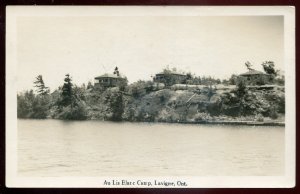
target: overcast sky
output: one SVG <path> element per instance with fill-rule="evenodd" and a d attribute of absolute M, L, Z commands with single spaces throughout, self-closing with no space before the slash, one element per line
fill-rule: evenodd
<path fill-rule="evenodd" d="M 234 16 L 230 17 L 192 16 L 179 17 L 175 16 L 142 16 L 136 17 L 130 16 L 124 17 L 116 16 L 102 17 L 104 16 L 86 17 L 19 17 L 17 21 L 17 33 L 18 91 L 33 89 L 33 82 L 36 76 L 42 74 L 45 84 L 53 90 L 63 84 L 63 80 L 66 73 L 70 74 L 75 84 L 80 85 L 92 81 L 94 77 L 106 73 L 112 73 L 115 66 L 118 66 L 121 73 L 127 76 L 130 83 L 140 80 L 150 80 L 152 75 L 160 71 L 168 65 L 182 71 L 195 73 L 200 76 L 210 76 L 221 79 L 229 78 L 231 74 L 239 74 L 247 71 L 244 62 L 249 61 L 253 64 L 253 68 L 262 71 L 261 63 L 266 60 L 274 60 L 276 68 L 284 69 L 283 59 L 284 55 L 283 49 L 283 16 Z"/>

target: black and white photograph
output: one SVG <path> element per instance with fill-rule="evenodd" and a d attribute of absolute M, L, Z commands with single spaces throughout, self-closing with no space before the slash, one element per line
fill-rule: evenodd
<path fill-rule="evenodd" d="M 295 183 L 295 13 L 294 7 L 282 6 L 222 7 L 148 6 L 75 6 L 6 6 L 6 146 L 6 183 L 8 187 L 86 187 L 109 188 L 185 188 L 254 187 L 293 187 Z"/>

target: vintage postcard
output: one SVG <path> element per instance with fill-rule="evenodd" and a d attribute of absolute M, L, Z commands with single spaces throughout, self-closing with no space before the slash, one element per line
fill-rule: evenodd
<path fill-rule="evenodd" d="M 149 188 L 283 188 L 295 186 L 295 8 L 287 6 L 228 6 L 224 7 L 192 6 L 7 6 L 6 11 L 6 183 L 7 187 Z"/>

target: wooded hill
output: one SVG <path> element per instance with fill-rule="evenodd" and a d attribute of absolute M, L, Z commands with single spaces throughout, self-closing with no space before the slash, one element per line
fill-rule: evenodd
<path fill-rule="evenodd" d="M 87 86 L 73 86 L 70 76 L 66 74 L 65 82 L 63 86 L 50 93 L 48 89 L 43 82 L 37 82 L 37 94 L 32 91 L 27 91 L 17 95 L 18 118 L 27 118 L 44 119 L 49 118 L 71 120 L 87 120 L 91 119 L 115 121 L 166 122 L 196 122 L 206 120 L 239 120 L 260 121 L 276 119 L 283 119 L 285 111 L 285 103 L 284 86 L 275 85 L 267 86 L 247 86 L 241 82 L 234 85 L 225 85 L 221 84 L 211 85 L 182 85 L 178 84 L 170 87 L 163 87 L 151 81 L 139 81 L 122 88 L 114 87 L 103 90 L 96 89 L 90 84 Z"/>

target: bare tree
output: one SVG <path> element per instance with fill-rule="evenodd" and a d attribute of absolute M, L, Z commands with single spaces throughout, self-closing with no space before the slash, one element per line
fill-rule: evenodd
<path fill-rule="evenodd" d="M 275 67 L 274 69 L 275 65 L 273 61 L 266 61 L 261 64 L 262 65 L 264 70 L 267 74 L 277 76 L 277 72 L 278 73 L 275 69 Z"/>
<path fill-rule="evenodd" d="M 249 71 L 254 70 L 250 67 L 252 67 L 252 65 L 248 60 L 245 64 L 247 68 Z"/>
<path fill-rule="evenodd" d="M 118 68 L 119 67 L 115 67 L 114 73 L 112 74 L 117 74 L 115 75 L 120 76 Z"/>

